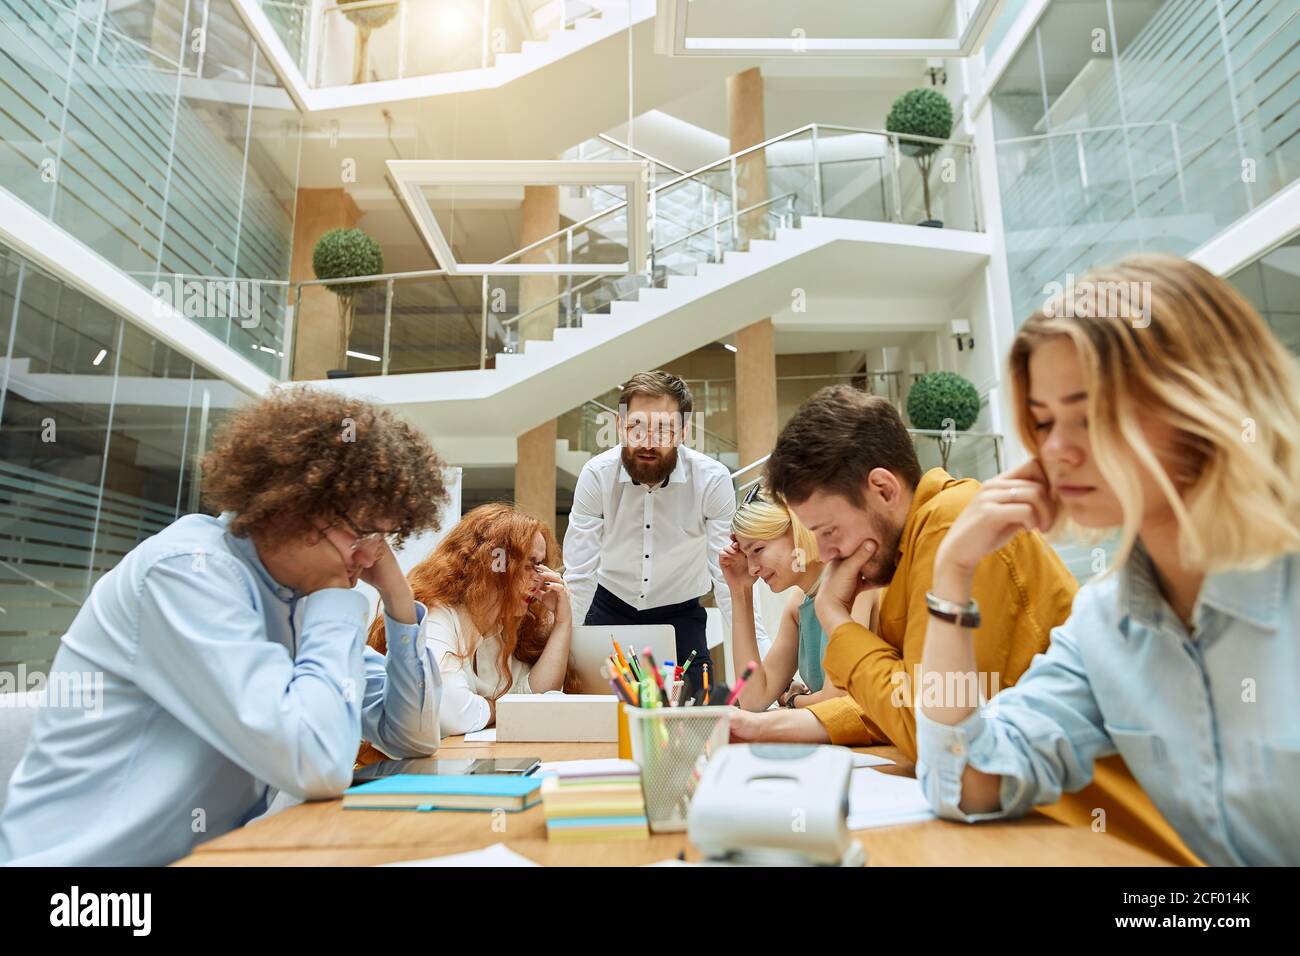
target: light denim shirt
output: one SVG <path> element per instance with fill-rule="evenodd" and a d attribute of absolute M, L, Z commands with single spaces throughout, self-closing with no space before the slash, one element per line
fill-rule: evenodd
<path fill-rule="evenodd" d="M 939 725 L 918 713 L 918 777 L 935 811 L 947 818 L 974 820 L 1018 815 L 1088 785 L 1095 760 L 1118 752 L 1154 803 L 1192 851 L 1209 865 L 1300 865 L 1300 573 L 1300 553 L 1283 556 L 1259 570 L 1207 575 L 1193 613 L 1194 631 L 1189 636 L 1158 590 L 1149 557 L 1139 545 L 1119 573 L 1080 589 L 1069 619 L 1053 631 L 1051 643 L 1016 683 L 957 726 Z M 1001 811 L 967 815 L 959 809 L 962 774 L 966 765 L 1001 777 Z"/>
<path fill-rule="evenodd" d="M 388 656 L 364 646 L 369 602 L 358 592 L 333 587 L 305 595 L 277 584 L 262 563 L 251 540 L 227 534 L 227 519 L 189 514 L 138 546 L 98 582 L 65 635 L 51 667 L 48 704 L 35 716 L 30 741 L 12 779 L 0 826 L 0 863 L 52 865 L 148 865 L 168 863 L 263 812 L 277 789 L 307 799 L 335 796 L 347 787 L 362 736 L 393 757 L 425 756 L 438 749 L 439 670 L 425 656 L 419 625 L 402 625 L 385 616 Z M 87 692 L 102 681 L 102 694 Z"/>

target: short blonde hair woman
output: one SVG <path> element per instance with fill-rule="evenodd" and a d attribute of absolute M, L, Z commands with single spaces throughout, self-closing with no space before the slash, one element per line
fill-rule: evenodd
<path fill-rule="evenodd" d="M 1142 255 L 1090 273 L 1027 320 L 1012 345 L 1010 361 L 1018 424 L 1032 461 L 987 483 L 955 523 L 936 556 L 924 668 L 952 675 L 975 670 L 966 630 L 978 610 L 970 606 L 970 579 L 980 559 L 1023 530 L 1071 524 L 1086 529 L 1121 529 L 1113 570 L 1081 589 L 1069 620 L 1053 631 L 1051 645 L 1016 684 L 980 710 L 954 699 L 920 709 L 918 777 L 939 814 L 965 820 L 1016 815 L 1088 784 L 1095 759 L 1118 752 L 1171 825 L 1200 858 L 1210 864 L 1300 864 L 1300 693 L 1300 380 L 1295 361 L 1235 289 L 1197 265 L 1173 257 Z"/>
<path fill-rule="evenodd" d="M 753 583 L 761 579 L 774 593 L 792 592 L 783 610 L 777 635 L 738 699 L 739 708 L 732 718 L 733 739 L 829 742 L 831 738 L 818 713 L 819 705 L 846 694 L 826 681 L 822 663 L 829 637 L 817 619 L 813 603 L 824 565 L 819 559 L 816 538 L 781 501 L 775 500 L 763 485 L 753 484 L 732 519 L 732 542 L 720 555 L 720 563 L 735 609 L 732 616 L 732 646 L 739 671 L 749 661 L 760 661 L 753 616 Z M 878 591 L 863 591 L 853 608 L 854 617 L 869 627 Z M 792 712 L 764 713 L 775 700 Z M 797 669 L 801 681 L 791 683 Z M 861 743 L 869 741 L 864 731 Z"/>

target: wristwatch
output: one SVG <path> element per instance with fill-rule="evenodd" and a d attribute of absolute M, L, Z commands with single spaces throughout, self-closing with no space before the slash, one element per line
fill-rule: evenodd
<path fill-rule="evenodd" d="M 798 692 L 788 696 L 785 705 L 786 708 L 791 709 L 797 709 L 794 702 L 797 697 L 806 695 L 807 692 Z"/>
<path fill-rule="evenodd" d="M 976 601 L 972 599 L 966 606 L 940 598 L 928 591 L 926 597 L 927 608 L 931 616 L 967 629 L 975 629 L 979 627 L 981 621 L 979 609 Z"/>

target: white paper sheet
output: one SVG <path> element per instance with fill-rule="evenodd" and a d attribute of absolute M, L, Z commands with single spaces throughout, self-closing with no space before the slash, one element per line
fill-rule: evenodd
<path fill-rule="evenodd" d="M 562 777 L 567 776 L 598 775 L 603 776 L 618 774 L 640 773 L 640 768 L 634 761 L 615 758 L 604 758 L 602 759 L 585 759 L 542 762 L 538 768 L 538 773 L 554 773 Z"/>
<path fill-rule="evenodd" d="M 895 760 L 872 754 L 866 754 L 856 753 L 852 756 L 854 761 L 853 765 L 855 769 L 859 768 L 886 765 L 895 765 Z"/>
<path fill-rule="evenodd" d="M 497 729 L 493 727 L 465 734 L 464 739 L 465 742 L 496 742 L 497 736 Z"/>
<path fill-rule="evenodd" d="M 850 779 L 850 801 L 848 829 L 855 830 L 894 825 L 930 819 L 935 816 L 921 789 L 919 782 L 913 778 L 881 773 L 868 768 L 853 770 Z"/>
<path fill-rule="evenodd" d="M 478 867 L 523 866 L 535 867 L 539 864 L 511 850 L 502 843 L 497 843 L 483 849 L 446 856 L 381 864 L 379 866 L 410 867 Z"/>

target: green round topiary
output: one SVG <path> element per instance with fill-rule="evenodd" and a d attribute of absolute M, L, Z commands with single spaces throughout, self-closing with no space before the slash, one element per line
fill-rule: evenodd
<path fill-rule="evenodd" d="M 936 89 L 923 87 L 910 90 L 901 96 L 893 103 L 886 121 L 886 131 L 893 133 L 942 139 L 950 138 L 954 122 L 954 117 L 951 104 L 945 95 Z M 926 156 L 938 149 L 938 144 L 900 141 L 900 149 L 908 156 Z"/>
<path fill-rule="evenodd" d="M 317 279 L 325 280 L 376 275 L 383 273 L 383 253 L 377 241 L 362 230 L 354 228 L 338 228 L 329 231 L 320 237 L 313 250 L 312 262 L 313 270 Z M 376 284 L 375 282 L 343 283 L 325 287 L 335 294 L 344 297 L 350 297 Z"/>
<path fill-rule="evenodd" d="M 976 422 L 980 409 L 980 399 L 977 389 L 969 380 L 958 374 L 946 371 L 923 374 L 913 382 L 907 398 L 907 411 L 913 428 L 928 430 L 943 430 L 945 421 L 951 418 L 957 430 L 967 430 Z"/>

